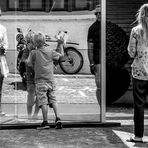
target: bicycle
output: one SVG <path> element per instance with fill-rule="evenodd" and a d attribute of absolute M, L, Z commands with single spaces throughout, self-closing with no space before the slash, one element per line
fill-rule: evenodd
<path fill-rule="evenodd" d="M 59 60 L 59 65 L 63 72 L 67 74 L 76 74 L 81 70 L 84 63 L 82 54 L 77 50 L 78 49 L 73 46 L 78 46 L 79 44 L 75 42 L 67 41 L 66 44 L 63 45 L 64 53 L 64 57 L 60 62 Z M 46 35 L 46 42 L 57 42 L 57 39 L 54 37 L 53 37 Z M 65 33 L 67 33 L 66 31 Z"/>
<path fill-rule="evenodd" d="M 80 44 L 75 42 L 69 41 L 68 41 L 63 45 L 64 53 L 64 58 L 58 62 L 59 65 L 61 69 L 64 73 L 72 75 L 72 74 L 76 74 L 82 69 L 84 62 L 82 54 L 78 50 L 75 46 L 77 46 Z M 21 59 L 21 57 L 26 46 L 24 45 L 26 44 L 23 32 L 20 28 L 17 28 L 17 30 L 18 34 L 16 35 L 17 45 L 18 56 L 17 57 L 17 70 L 19 71 L 20 75 L 22 78 L 22 82 L 25 83 L 26 81 L 26 75 L 25 64 Z M 47 46 L 48 44 L 49 43 L 56 43 L 57 46 L 57 39 L 48 35 L 45 36 Z M 65 33 L 67 33 L 66 31 Z"/>

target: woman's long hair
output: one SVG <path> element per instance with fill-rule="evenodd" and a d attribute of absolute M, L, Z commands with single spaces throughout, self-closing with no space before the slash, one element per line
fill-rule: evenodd
<path fill-rule="evenodd" d="M 138 11 L 136 21 L 137 21 L 139 26 L 142 26 L 139 28 L 141 28 L 140 32 L 140 36 L 141 36 L 143 41 L 146 41 L 148 47 L 148 2 L 147 4 L 143 4 Z M 145 33 L 145 38 L 144 36 Z"/>

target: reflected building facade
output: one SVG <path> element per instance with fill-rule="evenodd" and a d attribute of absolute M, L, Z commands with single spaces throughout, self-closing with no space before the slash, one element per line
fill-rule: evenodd
<path fill-rule="evenodd" d="M 69 11 L 84 10 L 90 10 L 94 9 L 95 5 L 99 3 L 101 1 L 99 0 L 7 0 L 3 1 L 1 0 L 0 2 L 0 6 L 3 12 L 4 11 L 15 11 L 13 10 L 22 11 L 41 11 L 50 12 L 51 10 L 56 11 Z"/>

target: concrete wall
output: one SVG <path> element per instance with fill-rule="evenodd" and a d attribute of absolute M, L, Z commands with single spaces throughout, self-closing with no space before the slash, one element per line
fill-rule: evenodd
<path fill-rule="evenodd" d="M 54 35 L 60 30 L 67 30 L 69 34 L 69 39 L 73 41 L 78 42 L 80 45 L 76 48 L 82 53 L 84 60 L 84 64 L 80 72 L 78 72 L 82 74 L 86 74 L 90 73 L 88 65 L 89 65 L 88 61 L 87 50 L 87 34 L 88 28 L 94 21 L 94 15 L 77 15 L 55 16 L 41 15 L 43 16 L 33 15 L 35 16 L 29 15 L 18 15 L 20 16 L 14 15 L 6 15 L 0 17 L 0 21 L 7 29 L 8 34 L 9 48 L 7 54 L 7 59 L 10 72 L 15 72 L 17 52 L 16 49 L 16 43 L 17 43 L 15 39 L 17 33 L 16 28 L 19 27 L 26 33 L 28 29 L 32 29 L 35 31 L 40 31 L 46 34 L 53 35 Z M 56 71 L 57 73 L 61 73 L 61 71 L 59 67 Z"/>

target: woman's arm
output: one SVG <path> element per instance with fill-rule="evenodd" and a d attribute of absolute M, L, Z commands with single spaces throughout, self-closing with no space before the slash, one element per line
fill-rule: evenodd
<path fill-rule="evenodd" d="M 132 29 L 130 36 L 129 45 L 128 43 L 128 47 L 127 51 L 128 49 L 128 53 L 132 59 L 133 58 L 136 56 L 137 52 L 137 32 L 136 34 L 135 29 Z"/>

